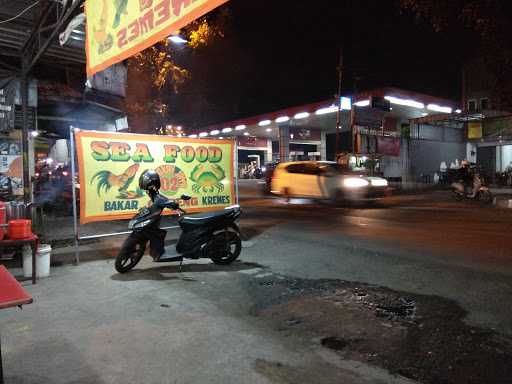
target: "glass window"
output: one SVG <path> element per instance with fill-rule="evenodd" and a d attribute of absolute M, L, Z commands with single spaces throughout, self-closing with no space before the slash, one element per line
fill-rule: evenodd
<path fill-rule="evenodd" d="M 485 110 L 489 109 L 489 99 L 487 98 L 481 98 L 480 101 L 480 108 L 481 110 Z"/>
<path fill-rule="evenodd" d="M 472 100 L 468 100 L 468 111 L 471 112 L 476 112 L 477 108 L 477 103 L 475 99 L 470 99 Z"/>

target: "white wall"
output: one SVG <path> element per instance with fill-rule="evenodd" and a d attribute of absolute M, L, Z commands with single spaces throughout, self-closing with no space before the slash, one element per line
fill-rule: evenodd
<path fill-rule="evenodd" d="M 497 151 L 496 157 L 497 161 L 496 168 L 499 173 L 499 171 L 503 171 L 510 165 L 512 165 L 512 145 L 503 145 L 505 146 L 501 146 L 497 147 Z"/>

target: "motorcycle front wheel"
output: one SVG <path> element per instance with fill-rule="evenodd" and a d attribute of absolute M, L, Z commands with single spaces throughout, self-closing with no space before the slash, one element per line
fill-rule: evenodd
<path fill-rule="evenodd" d="M 212 260 L 215 264 L 222 265 L 226 265 L 230 264 L 237 259 L 241 252 L 242 244 L 240 234 L 232 228 L 229 228 L 221 232 L 215 234 L 205 247 L 206 256 Z"/>
<path fill-rule="evenodd" d="M 480 192 L 480 196 L 479 197 L 481 201 L 485 204 L 489 204 L 493 202 L 493 197 L 492 193 L 488 190 L 484 190 Z"/>
<path fill-rule="evenodd" d="M 115 268 L 117 272 L 121 273 L 125 273 L 129 271 L 136 266 L 141 259 L 144 254 L 146 247 L 146 241 L 134 238 L 135 237 L 130 236 L 124 242 L 118 255 L 115 260 Z"/>

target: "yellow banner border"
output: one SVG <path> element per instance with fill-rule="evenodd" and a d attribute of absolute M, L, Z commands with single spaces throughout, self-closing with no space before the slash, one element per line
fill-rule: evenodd
<path fill-rule="evenodd" d="M 136 54 L 145 49 L 150 47 L 159 42 L 203 15 L 225 3 L 230 0 L 211 0 L 195 9 L 177 20 L 161 31 L 150 36 L 143 41 L 117 55 L 110 58 L 91 68 L 90 57 L 89 32 L 89 27 L 86 25 L 86 68 L 87 76 L 91 77 L 96 73 L 101 71 Z M 85 3 L 85 14 L 88 15 L 87 8 L 88 0 Z"/>
<path fill-rule="evenodd" d="M 84 156 L 82 142 L 82 137 L 88 137 L 110 139 L 112 140 L 125 138 L 127 140 L 133 140 L 135 136 L 142 139 L 140 140 L 159 142 L 164 138 L 168 142 L 185 142 L 196 144 L 219 144 L 232 146 L 230 152 L 231 175 L 231 197 L 236 200 L 235 182 L 236 182 L 234 161 L 235 157 L 234 151 L 236 150 L 235 140 L 207 139 L 198 139 L 171 137 L 165 136 L 141 134 L 95 131 L 85 131 L 74 128 L 76 149 L 78 160 L 78 164 L 80 191 L 80 224 L 85 224 L 102 221 L 110 221 L 128 219 L 133 218 L 133 213 L 129 213 L 113 215 L 107 215 L 85 216 L 86 212 L 86 195 L 84 186 L 86 185 L 85 175 L 83 171 L 84 161 Z M 186 209 L 187 213 L 192 213 L 214 211 L 221 209 L 221 207 L 218 206 L 209 208 L 194 208 Z"/>

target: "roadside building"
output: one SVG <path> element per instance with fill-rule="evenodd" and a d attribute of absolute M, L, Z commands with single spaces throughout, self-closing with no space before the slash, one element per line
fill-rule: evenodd
<path fill-rule="evenodd" d="M 432 125 L 427 122 L 417 123 L 417 119 L 433 116 L 458 114 L 458 102 L 396 88 L 382 88 L 356 94 L 353 98 L 342 97 L 341 104 L 339 141 L 335 138 L 338 107 L 336 101 L 330 100 L 275 111 L 244 119 L 217 124 L 187 134 L 192 137 L 237 138 L 240 168 L 255 157 L 260 165 L 271 161 L 310 160 L 335 160 L 336 153 L 346 152 L 353 167 L 365 167 L 390 179 L 413 181 L 432 181 L 442 162 L 450 163 L 466 158 L 466 141 L 463 124 Z"/>
<path fill-rule="evenodd" d="M 467 134 L 469 145 L 468 153 L 472 162 L 478 163 L 489 180 L 493 183 L 511 185 L 512 179 L 512 112 L 503 107 L 493 88 L 496 84 L 496 80 L 486 67 L 484 58 L 479 57 L 465 63 L 463 71 L 463 83 L 462 88 L 464 112 L 467 117 Z"/>

